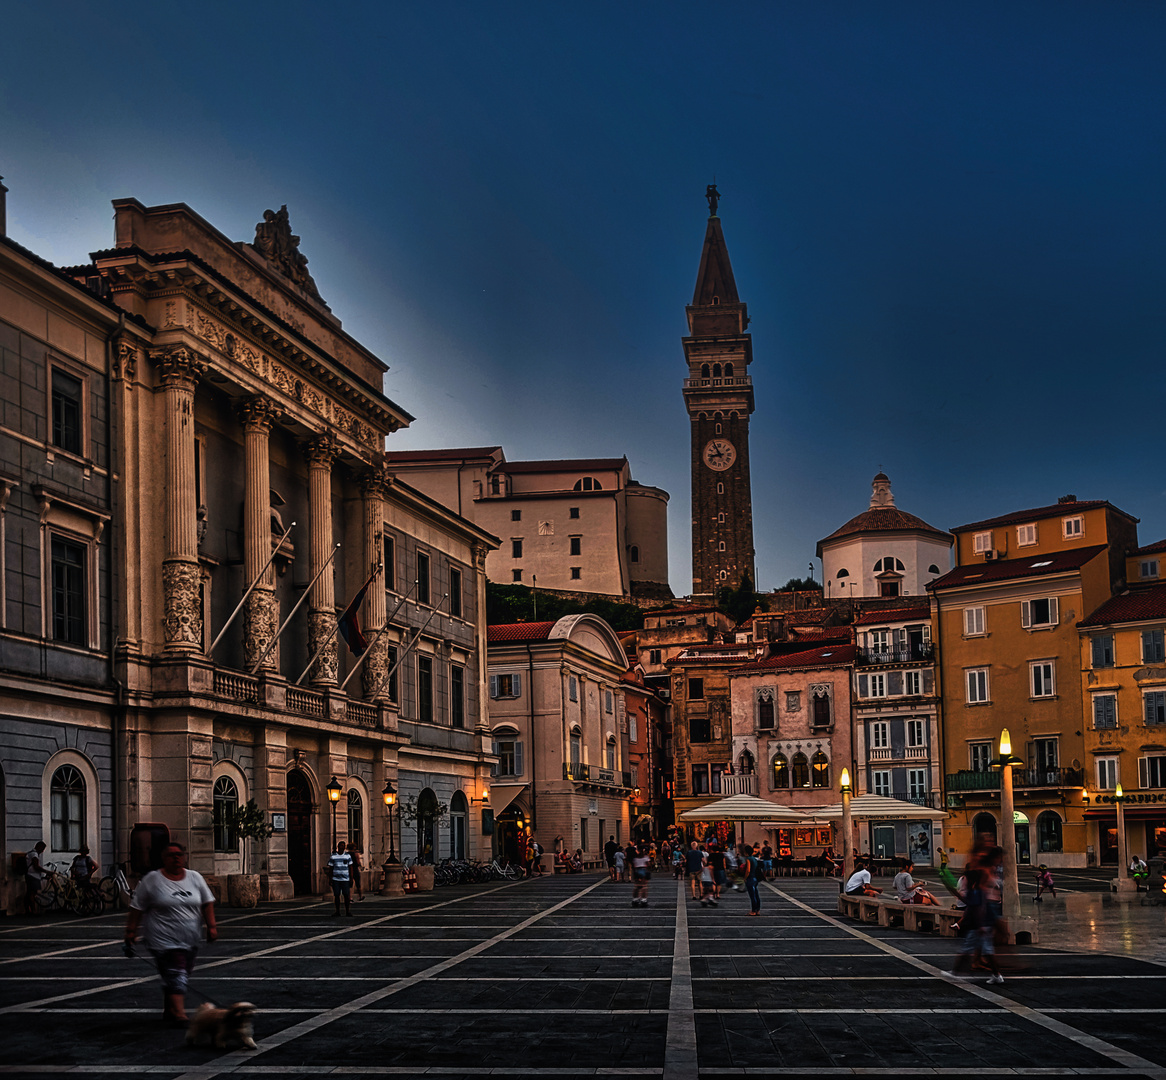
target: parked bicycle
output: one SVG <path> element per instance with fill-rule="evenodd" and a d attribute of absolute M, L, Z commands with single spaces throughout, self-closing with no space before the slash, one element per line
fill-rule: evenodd
<path fill-rule="evenodd" d="M 103 877 L 96 887 L 105 905 L 115 909 L 119 907 L 128 908 L 133 897 L 134 889 L 128 881 L 128 869 L 129 865 L 128 861 L 115 867 L 114 874 Z"/>
<path fill-rule="evenodd" d="M 104 912 L 105 904 L 98 887 L 91 884 L 83 884 L 57 870 L 55 864 L 47 863 L 44 867 L 46 874 L 36 895 L 36 901 L 43 910 L 50 911 L 65 909 L 75 914 L 84 915 L 98 915 Z"/>

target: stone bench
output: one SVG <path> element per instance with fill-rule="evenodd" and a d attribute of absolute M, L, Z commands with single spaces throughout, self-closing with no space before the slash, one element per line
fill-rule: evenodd
<path fill-rule="evenodd" d="M 865 923 L 888 927 L 900 926 L 906 930 L 917 932 L 939 932 L 942 937 L 956 937 L 955 927 L 962 916 L 964 910 L 940 905 L 904 904 L 897 897 L 885 896 L 848 895 L 840 892 L 837 909 L 839 913 Z"/>

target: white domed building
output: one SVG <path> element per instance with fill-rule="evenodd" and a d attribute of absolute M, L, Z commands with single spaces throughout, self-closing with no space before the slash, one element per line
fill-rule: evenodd
<path fill-rule="evenodd" d="M 872 480 L 872 493 L 869 507 L 818 543 L 816 553 L 822 562 L 826 599 L 847 598 L 859 599 L 923 596 L 928 583 L 951 569 L 954 537 L 917 517 L 896 507 L 889 477 L 880 471 Z"/>

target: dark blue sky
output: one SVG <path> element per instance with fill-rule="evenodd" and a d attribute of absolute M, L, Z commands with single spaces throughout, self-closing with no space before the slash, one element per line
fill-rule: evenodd
<path fill-rule="evenodd" d="M 677 593 L 690 589 L 688 427 L 682 401 L 684 306 L 691 298 L 707 211 L 702 192 L 715 175 L 736 282 L 752 318 L 756 403 L 751 444 L 759 585 L 770 588 L 807 572 L 816 541 L 866 506 L 872 474 L 888 471 L 900 506 L 943 528 L 1074 494 L 1107 499 L 1140 518 L 1143 544 L 1166 537 L 1166 478 L 1161 467 L 1166 376 L 1166 5 L 1155 3 L 811 3 L 365 4 L 326 10 L 307 4 L 22 4 L 5 14 L 6 59 L 0 74 L 0 153 L 13 239 L 62 264 L 112 244 L 111 198 L 186 202 L 232 238 L 250 240 L 263 209 L 286 203 L 318 286 L 346 328 L 391 364 L 385 391 L 419 419 L 392 448 L 502 443 L 510 458 L 628 455 L 636 478 L 671 492 L 671 578 Z"/>

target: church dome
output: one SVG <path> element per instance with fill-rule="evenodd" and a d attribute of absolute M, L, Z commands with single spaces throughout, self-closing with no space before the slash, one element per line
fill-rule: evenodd
<path fill-rule="evenodd" d="M 922 533 L 941 539 L 951 541 L 949 534 L 932 526 L 917 516 L 898 509 L 895 505 L 889 478 L 885 473 L 880 472 L 872 479 L 872 495 L 869 508 L 851 519 L 817 544 L 817 555 L 821 558 L 822 546 L 846 538 L 866 534 L 903 532 Z"/>

